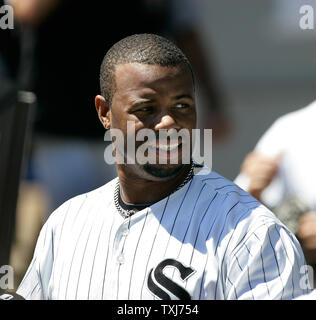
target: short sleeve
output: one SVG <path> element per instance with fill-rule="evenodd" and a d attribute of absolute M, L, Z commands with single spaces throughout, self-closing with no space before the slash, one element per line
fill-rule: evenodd
<path fill-rule="evenodd" d="M 260 139 L 255 147 L 255 151 L 266 157 L 274 157 L 285 151 L 288 145 L 286 144 L 291 142 L 289 135 L 292 132 L 291 127 L 291 120 L 293 116 L 285 115 L 274 122 L 272 125 L 264 134 Z M 262 192 L 261 201 L 270 208 L 274 208 L 282 202 L 287 192 L 286 180 L 284 176 L 283 167 L 281 158 L 280 168 L 279 169 L 269 186 Z M 235 178 L 234 182 L 243 189 L 247 191 L 249 183 L 249 178 L 241 173 Z"/>
<path fill-rule="evenodd" d="M 281 225 L 271 223 L 261 225 L 248 235 L 245 238 L 232 253 L 230 258 L 230 262 L 226 276 L 226 299 L 255 300 L 290 300 L 309 292 L 308 286 L 302 284 L 306 277 L 306 264 L 303 253 L 297 240 L 288 230 Z"/>

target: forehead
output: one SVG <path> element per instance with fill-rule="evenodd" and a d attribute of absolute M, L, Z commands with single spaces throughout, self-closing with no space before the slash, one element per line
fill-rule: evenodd
<path fill-rule="evenodd" d="M 193 82 L 190 70 L 187 66 L 164 66 L 134 63 L 128 63 L 126 64 L 119 64 L 115 70 L 116 92 L 120 94 L 138 91 L 144 89 L 151 89 L 155 91 L 159 90 L 170 91 L 175 91 L 183 90 L 193 92 Z"/>

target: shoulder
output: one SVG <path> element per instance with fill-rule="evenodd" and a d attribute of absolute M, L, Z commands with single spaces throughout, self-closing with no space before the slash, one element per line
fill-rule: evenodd
<path fill-rule="evenodd" d="M 224 220 L 228 221 L 231 219 L 235 219 L 241 216 L 249 215 L 259 207 L 263 207 L 265 211 L 269 212 L 268 215 L 274 216 L 269 210 L 262 206 L 260 202 L 233 182 L 225 178 L 214 171 L 204 174 L 202 170 L 201 174 L 195 175 L 195 188 L 198 190 L 205 189 L 204 196 L 200 201 L 211 201 L 213 202 L 211 215 L 219 215 L 218 220 Z"/>
<path fill-rule="evenodd" d="M 202 171 L 195 176 L 196 184 L 201 188 L 203 187 L 210 191 L 209 195 L 215 195 L 223 200 L 224 203 L 228 203 L 237 204 L 244 207 L 244 211 L 251 207 L 261 205 L 258 201 L 245 191 L 236 184 L 228 179 L 213 171 L 207 170 L 209 171 Z"/>
<path fill-rule="evenodd" d="M 302 108 L 300 108 L 296 110 L 285 114 L 276 119 L 270 128 L 271 129 L 276 127 L 284 130 L 285 129 L 291 129 L 290 126 L 295 122 L 297 126 L 297 124 L 303 122 L 301 121 L 309 120 L 311 115 L 316 115 L 316 100 L 308 105 Z"/>
<path fill-rule="evenodd" d="M 73 221 L 77 219 L 81 216 L 86 216 L 88 212 L 91 214 L 98 208 L 102 207 L 106 208 L 113 200 L 113 194 L 115 185 L 117 177 L 106 184 L 98 188 L 91 191 L 74 197 L 70 199 L 65 202 L 52 213 L 47 220 L 46 225 L 55 228 L 63 224 L 63 221 L 67 219 Z"/>
<path fill-rule="evenodd" d="M 255 149 L 262 154 L 266 156 L 274 156 L 291 146 L 291 141 L 297 137 L 297 130 L 301 131 L 311 127 L 314 128 L 313 120 L 316 116 L 316 101 L 307 106 L 283 115 L 276 120 L 262 136 L 257 144 Z"/>
<path fill-rule="evenodd" d="M 243 237 L 254 232 L 256 229 L 267 230 L 271 226 L 279 226 L 282 228 L 286 228 L 271 211 L 245 191 L 231 181 L 213 171 L 206 175 L 196 175 L 196 184 L 200 184 L 199 189 L 203 188 L 207 190 L 206 194 L 208 198 L 202 199 L 213 203 L 208 213 L 210 217 L 209 220 L 213 222 L 204 228 L 210 228 L 208 234 L 217 234 L 218 242 L 227 237 L 234 239 L 235 244 Z"/>

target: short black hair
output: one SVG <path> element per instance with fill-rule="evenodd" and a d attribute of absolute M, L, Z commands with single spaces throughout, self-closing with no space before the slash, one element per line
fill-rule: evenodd
<path fill-rule="evenodd" d="M 191 73 L 194 84 L 194 77 L 191 65 L 184 53 L 171 41 L 161 36 L 153 34 L 134 34 L 123 39 L 113 45 L 108 51 L 102 61 L 100 72 L 100 83 L 101 93 L 110 104 L 111 104 L 116 87 L 115 78 L 115 69 L 117 65 L 127 63 L 136 63 L 166 66 L 187 66 Z"/>

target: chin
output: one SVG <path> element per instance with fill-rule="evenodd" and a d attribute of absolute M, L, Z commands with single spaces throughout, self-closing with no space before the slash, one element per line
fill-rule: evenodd
<path fill-rule="evenodd" d="M 142 166 L 144 171 L 148 174 L 153 178 L 160 180 L 168 180 L 178 175 L 185 165 L 183 164 L 146 164 Z"/>

